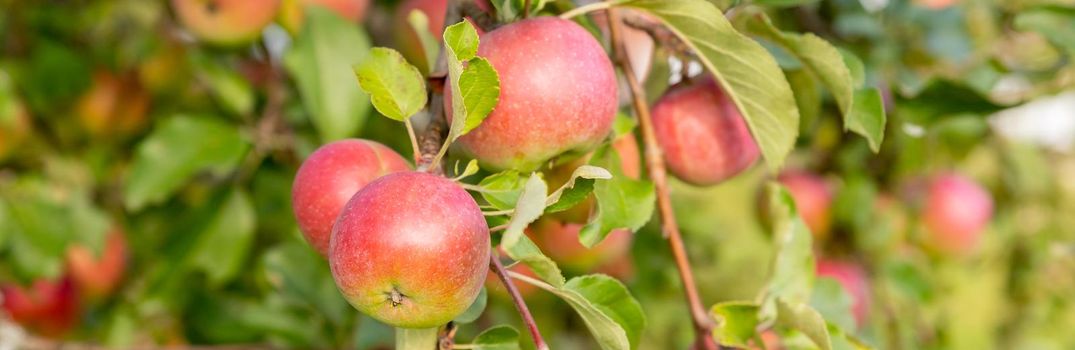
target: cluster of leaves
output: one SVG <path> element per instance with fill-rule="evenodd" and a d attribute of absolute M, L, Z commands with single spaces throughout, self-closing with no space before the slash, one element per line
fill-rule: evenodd
<path fill-rule="evenodd" d="M 834 0 L 681 1 L 631 0 L 612 5 L 646 13 L 674 33 L 739 106 L 771 171 L 787 166 L 809 168 L 843 179 L 834 205 L 837 238 L 818 249 L 785 189 L 763 185 L 765 170 L 752 171 L 724 185 L 700 191 L 676 183 L 673 194 L 702 292 L 717 323 L 712 335 L 724 346 L 743 347 L 755 344 L 764 330 L 778 333 L 785 347 L 854 349 L 873 345 L 889 348 L 1071 346 L 1075 341 L 1066 330 L 1075 320 L 1071 212 L 1075 196 L 1063 180 L 1072 176 L 1071 159 L 995 135 L 985 118 L 1006 106 L 1071 89 L 1075 35 L 1070 1 L 970 1 L 940 10 L 909 2 Z M 68 3 L 1 1 L 0 56 L 0 128 L 11 124 L 11 100 L 25 104 L 32 119 L 30 135 L 0 169 L 0 282 L 22 284 L 62 276 L 65 248 L 76 243 L 100 250 L 108 227 L 123 227 L 133 249 L 118 293 L 87 305 L 73 338 L 120 346 L 147 343 L 268 343 L 288 347 L 374 347 L 390 344 L 393 332 L 373 320 L 356 315 L 336 290 L 325 261 L 302 242 L 292 216 L 288 189 L 299 160 L 323 142 L 356 136 L 379 140 L 402 152 L 412 148 L 403 127 L 429 103 L 423 72 L 436 69 L 432 54 L 424 67 L 413 67 L 392 49 L 371 46 L 387 41 L 325 9 L 310 8 L 305 27 L 292 38 L 276 27 L 266 29 L 264 43 L 239 50 L 207 47 L 179 35 L 164 2 L 125 1 Z M 541 175 L 509 171 L 487 175 L 472 163 L 456 174 L 497 215 L 488 217 L 502 253 L 536 274 L 512 276 L 558 298 L 529 300 L 543 332 L 558 348 L 593 347 L 575 335 L 585 328 L 602 349 L 682 348 L 691 340 L 674 268 L 654 221 L 654 184 L 622 176 L 616 154 L 606 144 L 560 188 L 550 191 Z M 906 252 L 918 229 L 896 231 L 874 224 L 900 212 L 871 212 L 875 198 L 933 170 L 954 168 L 973 175 L 997 194 L 998 216 L 981 253 L 963 260 Z M 637 231 L 631 255 L 641 277 L 622 281 L 598 274 L 569 276 L 522 232 L 540 216 L 568 209 L 593 193 L 596 212 L 580 232 L 580 243 L 591 248 L 617 227 Z M 477 54 L 478 34 L 467 21 L 449 26 L 441 39 L 426 35 L 429 20 L 416 11 L 409 18 L 427 52 L 438 52 L 443 41 L 453 118 L 440 162 L 450 143 L 479 125 L 497 103 L 499 81 L 493 67 Z M 132 77 L 153 95 L 146 129 L 127 134 L 95 135 L 78 128 L 78 105 L 99 70 Z M 860 328 L 850 317 L 851 297 L 832 279 L 814 277 L 814 254 L 853 256 L 867 264 L 876 302 L 871 322 Z M 511 305 L 484 294 L 456 323 L 519 324 Z M 522 12 L 556 14 L 575 7 L 570 2 L 529 1 L 493 1 L 500 22 L 515 20 Z M 477 334 L 469 325 L 460 332 L 476 348 L 516 348 L 521 336 L 512 326 L 495 326 Z M 766 186 L 772 232 L 768 240 L 752 219 L 757 188 Z M 665 59 L 651 66 L 647 94 L 659 97 L 671 72 Z M 657 59 L 677 55 L 661 45 Z M 390 119 L 367 118 L 375 110 Z"/>

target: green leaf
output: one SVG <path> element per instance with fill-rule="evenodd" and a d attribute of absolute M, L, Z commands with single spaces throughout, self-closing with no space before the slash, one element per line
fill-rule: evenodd
<path fill-rule="evenodd" d="M 342 324 L 347 317 L 350 307 L 338 291 L 328 266 L 327 261 L 305 243 L 296 238 L 285 243 L 271 248 L 261 256 L 261 261 L 264 277 L 275 290 L 292 301 L 301 305 L 309 305 L 326 318 L 336 324 Z"/>
<path fill-rule="evenodd" d="M 517 171 L 512 170 L 508 170 L 488 176 L 481 181 L 479 185 L 483 190 L 481 193 L 482 197 L 491 205 L 500 210 L 505 210 L 513 208 L 526 182 Z"/>
<path fill-rule="evenodd" d="M 814 288 L 810 300 L 810 306 L 816 310 L 829 322 L 839 326 L 844 329 L 854 330 L 856 325 L 852 312 L 852 298 L 837 280 L 830 277 L 819 277 L 815 282 Z"/>
<path fill-rule="evenodd" d="M 1059 6 L 1053 6 L 1051 7 L 1041 7 L 1028 10 L 1017 14 L 1013 22 L 1016 30 L 1021 31 L 1034 31 L 1040 33 L 1053 44 L 1062 48 L 1070 54 L 1075 54 L 1075 24 L 1075 9 L 1061 7 Z"/>
<path fill-rule="evenodd" d="M 477 160 L 471 159 L 467 164 L 462 173 L 458 173 L 457 178 L 461 179 L 468 177 L 477 173 L 480 169 Z"/>
<path fill-rule="evenodd" d="M 220 286 L 234 278 L 243 266 L 253 241 L 256 218 L 256 213 L 248 195 L 243 190 L 235 190 L 230 193 L 212 221 L 201 235 L 192 255 L 188 256 L 190 266 L 205 272 L 211 286 Z"/>
<path fill-rule="evenodd" d="M 759 316 L 764 324 L 770 322 L 777 316 L 777 300 L 782 299 L 794 303 L 804 303 L 808 301 L 812 290 L 815 273 L 815 262 L 812 249 L 812 238 L 808 229 L 798 214 L 794 200 L 785 188 L 776 183 L 769 183 L 767 190 L 768 202 L 770 206 L 773 232 L 776 247 L 770 280 L 765 287 Z"/>
<path fill-rule="evenodd" d="M 821 89 L 810 71 L 803 69 L 788 70 L 785 73 L 790 85 L 792 86 L 798 108 L 800 112 L 800 133 L 805 134 L 811 131 L 821 112 L 822 106 L 822 98 Z"/>
<path fill-rule="evenodd" d="M 754 338 L 758 335 L 756 330 L 759 323 L 758 316 L 759 305 L 751 302 L 734 301 L 718 303 L 711 308 L 710 312 L 716 322 L 713 332 L 713 336 L 719 344 L 726 346 L 748 349 L 750 340 Z"/>
<path fill-rule="evenodd" d="M 586 299 L 594 307 L 617 323 L 627 336 L 632 348 L 637 348 L 642 331 L 645 327 L 646 319 L 642 308 L 638 301 L 634 299 L 624 285 L 619 281 L 611 277 L 603 275 L 588 275 L 573 278 L 564 285 L 563 289 L 574 291 Z M 599 328 L 591 325 L 591 331 L 597 332 Z"/>
<path fill-rule="evenodd" d="M 93 204 L 88 193 L 62 187 L 35 177 L 26 177 L 12 184 L 0 184 L 0 220 L 0 228 L 7 239 L 12 266 L 19 276 L 29 279 L 40 277 L 55 277 L 61 273 L 67 247 L 74 242 L 100 252 L 104 244 L 106 234 L 111 223 L 107 214 Z"/>
<path fill-rule="evenodd" d="M 684 0 L 676 1 L 654 0 L 637 0 L 626 3 L 625 6 L 642 9 L 660 19 L 697 54 L 701 63 L 716 79 L 736 104 L 746 121 L 770 169 L 779 169 L 794 145 L 798 130 L 799 117 L 793 94 L 774 58 L 761 45 L 736 31 L 731 25 L 720 10 L 706 0 Z"/>
<path fill-rule="evenodd" d="M 248 144 L 243 140 L 238 129 L 233 126 L 216 119 L 183 115 L 178 115 L 163 121 L 157 126 L 150 135 L 137 146 L 132 164 L 124 188 L 124 203 L 129 210 L 136 211 L 150 204 L 158 203 L 168 198 L 190 178 L 201 171 L 208 170 L 218 173 L 230 171 L 235 167 L 248 148 Z"/>
<path fill-rule="evenodd" d="M 501 325 L 487 329 L 474 338 L 472 346 L 467 349 L 486 350 L 516 350 L 520 349 L 519 342 L 520 335 L 517 330 L 510 326 Z"/>
<path fill-rule="evenodd" d="M 808 305 L 804 303 L 786 300 L 785 298 L 777 298 L 776 302 L 778 313 L 778 322 L 787 327 L 800 331 L 813 341 L 821 350 L 832 350 L 832 344 L 828 330 L 828 326 L 825 321 L 819 313 Z"/>
<path fill-rule="evenodd" d="M 463 20 L 446 28 L 443 33 L 443 38 L 447 51 L 445 52 L 452 61 L 458 61 L 463 62 L 468 61 L 476 56 L 479 45 L 479 37 L 475 28 L 467 21 Z"/>
<path fill-rule="evenodd" d="M 802 34 L 783 32 L 774 26 L 768 16 L 760 12 L 751 23 L 755 32 L 780 45 L 802 62 L 807 68 L 812 71 L 831 92 L 841 111 L 846 115 L 851 111 L 853 101 L 854 89 L 851 74 L 839 50 L 833 45 L 811 33 Z"/>
<path fill-rule="evenodd" d="M 484 58 L 477 57 L 470 60 L 459 79 L 459 89 L 462 93 L 466 111 L 465 127 L 460 135 L 468 133 L 479 125 L 493 110 L 497 105 L 500 92 L 498 75 L 493 66 Z"/>
<path fill-rule="evenodd" d="M 369 107 L 369 99 L 359 88 L 352 75 L 352 66 L 362 61 L 366 56 L 370 46 L 369 40 L 360 27 L 319 6 L 310 6 L 306 12 L 305 27 L 284 58 L 284 65 L 295 80 L 304 105 L 323 141 L 337 140 L 354 135 L 361 127 Z"/>
<path fill-rule="evenodd" d="M 432 35 L 432 31 L 430 30 L 428 18 L 425 13 L 420 10 L 414 9 L 408 15 L 408 21 L 418 38 L 423 50 L 423 55 L 426 61 L 422 71 L 429 72 L 435 70 L 436 60 L 440 52 L 440 46 L 436 38 Z"/>
<path fill-rule="evenodd" d="M 865 83 L 865 67 L 863 62 L 854 54 L 846 49 L 838 48 L 845 64 L 850 72 L 853 86 L 860 87 Z"/>
<path fill-rule="evenodd" d="M 424 78 L 417 68 L 409 64 L 399 52 L 389 48 L 377 47 L 371 49 L 367 58 L 353 68 L 361 89 L 370 95 L 371 101 L 376 110 L 386 117 L 399 121 L 404 121 L 423 109 L 427 102 L 427 96 Z"/>
<path fill-rule="evenodd" d="M 235 70 L 223 66 L 219 63 L 213 61 L 207 57 L 196 57 L 192 59 L 196 61 L 201 79 L 209 88 L 214 98 L 229 112 L 237 116 L 250 116 L 253 111 L 255 100 L 254 91 L 249 82 Z"/>
<path fill-rule="evenodd" d="M 502 247 L 509 257 L 519 262 L 526 264 L 539 278 L 557 288 L 564 286 L 565 280 L 561 271 L 555 262 L 543 254 L 537 246 L 526 236 L 522 235 L 514 246 L 508 247 Z"/>
<path fill-rule="evenodd" d="M 882 98 L 877 88 L 868 88 L 855 91 L 854 98 L 854 102 L 851 113 L 845 114 L 844 124 L 846 128 L 863 136 L 867 139 L 871 150 L 875 153 L 879 152 L 884 136 L 884 132 L 886 121 L 886 117 Z"/>
<path fill-rule="evenodd" d="M 580 230 L 580 242 L 587 247 L 592 247 L 603 240 L 613 229 L 626 228 L 633 232 L 637 230 L 651 219 L 654 208 L 655 194 L 653 184 L 648 181 L 631 179 L 622 173 L 622 169 L 618 155 L 607 145 L 597 150 L 591 160 L 590 164 L 611 170 L 612 178 L 608 180 L 598 181 L 594 186 L 594 194 L 596 198 L 596 210 L 590 221 Z"/>
<path fill-rule="evenodd" d="M 588 165 L 584 165 L 575 169 L 567 182 L 562 186 L 547 197 L 545 213 L 551 213 L 568 209 L 579 203 L 587 197 L 594 187 L 594 180 L 600 179 L 605 180 L 612 178 L 612 174 L 607 170 L 599 167 Z"/>
<path fill-rule="evenodd" d="M 465 324 L 473 322 L 479 318 L 486 308 L 488 296 L 485 288 L 483 287 L 477 297 L 468 308 L 464 312 L 453 319 L 453 322 L 457 324 Z"/>
<path fill-rule="evenodd" d="M 546 184 L 537 173 L 533 173 L 528 179 L 517 201 L 511 218 L 501 240 L 501 246 L 505 249 L 509 250 L 519 242 L 520 238 L 524 235 L 524 231 L 529 224 L 539 218 L 544 212 L 547 189 Z"/>
<path fill-rule="evenodd" d="M 452 143 L 459 137 L 476 128 L 488 115 L 497 104 L 500 91 L 499 80 L 495 70 L 489 62 L 482 58 L 476 57 L 479 41 L 476 29 L 468 21 L 464 20 L 446 28 L 443 37 L 446 48 L 445 52 L 448 63 L 448 81 L 451 94 L 451 123 L 446 143 Z"/>

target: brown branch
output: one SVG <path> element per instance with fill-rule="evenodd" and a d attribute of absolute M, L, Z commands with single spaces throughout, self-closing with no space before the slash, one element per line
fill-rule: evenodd
<path fill-rule="evenodd" d="M 449 322 L 441 331 L 438 337 L 438 350 L 452 350 L 455 344 L 454 339 L 458 329 L 454 322 Z"/>
<path fill-rule="evenodd" d="M 691 268 L 674 213 L 670 198 L 666 171 L 661 149 L 657 142 L 649 107 L 646 101 L 645 93 L 633 71 L 629 57 L 626 52 L 620 31 L 621 22 L 617 11 L 606 11 L 609 19 L 610 35 L 614 49 L 616 61 L 624 75 L 631 91 L 633 105 L 640 121 L 645 148 L 645 157 L 649 175 L 655 186 L 660 217 L 662 222 L 662 232 L 669 242 L 689 306 L 696 334 L 695 349 L 718 349 L 710 334 L 713 324 L 704 308 L 697 290 Z"/>
<path fill-rule="evenodd" d="M 507 290 L 513 302 L 520 314 L 530 333 L 537 350 L 549 350 L 548 346 L 542 337 L 532 316 L 520 293 L 513 283 L 502 263 L 500 261 L 497 253 L 494 250 L 490 255 L 490 266 Z"/>

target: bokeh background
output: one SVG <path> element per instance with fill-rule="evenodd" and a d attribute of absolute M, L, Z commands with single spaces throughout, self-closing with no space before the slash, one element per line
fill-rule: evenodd
<path fill-rule="evenodd" d="M 409 158 L 410 147 L 402 125 L 376 115 L 349 69 L 374 45 L 408 49 L 398 2 L 376 0 L 358 15 L 285 1 L 282 11 L 276 1 L 249 1 L 257 10 L 213 28 L 217 34 L 238 31 L 265 10 L 270 21 L 248 34 L 213 40 L 181 23 L 171 1 L 0 0 L 0 278 L 5 313 L 0 314 L 0 348 L 11 345 L 47 347 L 64 343 L 121 347 L 234 345 L 291 348 L 391 348 L 393 331 L 353 310 L 337 293 L 325 260 L 303 243 L 291 212 L 289 187 L 300 161 L 323 142 L 354 136 L 380 141 Z M 862 138 L 844 132 L 837 108 L 792 56 L 769 44 L 795 89 L 804 120 L 789 168 L 820 175 L 832 190 L 831 233 L 815 247 L 818 257 L 855 262 L 866 271 L 871 301 L 866 321 L 858 324 L 847 314 L 851 295 L 838 289 L 813 306 L 874 347 L 888 349 L 1075 349 L 1075 216 L 1075 0 L 769 0 L 716 2 L 735 24 L 752 11 L 766 11 L 781 29 L 815 33 L 861 59 L 866 83 L 881 89 L 888 114 L 885 143 L 875 155 Z M 774 175 L 758 166 L 731 181 L 708 189 L 674 182 L 672 195 L 704 301 L 753 300 L 766 282 L 774 245 L 758 217 L 759 192 Z M 684 349 L 693 338 L 676 271 L 654 220 L 634 237 L 630 253 L 567 274 L 604 271 L 620 277 L 643 306 L 648 319 L 641 349 Z M 922 189 L 927 178 L 953 172 L 980 184 L 992 197 L 995 212 L 978 242 L 962 254 L 941 254 L 922 244 Z M 580 319 L 561 300 L 533 289 L 526 300 L 554 349 L 589 349 L 595 346 Z M 515 310 L 493 283 L 487 291 L 489 306 L 475 326 L 460 327 L 459 339 L 468 339 L 489 324 L 520 324 Z M 658 47 L 646 83 L 649 96 L 658 97 L 684 66 Z M 445 0 L 413 0 L 429 9 L 444 8 Z M 573 7 L 569 0 L 546 5 L 554 13 Z M 807 345 L 790 338 L 788 348 Z"/>

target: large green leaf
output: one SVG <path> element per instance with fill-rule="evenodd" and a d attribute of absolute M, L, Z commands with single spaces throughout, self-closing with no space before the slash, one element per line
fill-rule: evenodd
<path fill-rule="evenodd" d="M 697 54 L 700 62 L 714 76 L 738 107 L 746 121 L 771 170 L 780 168 L 794 144 L 798 131 L 799 116 L 792 91 L 777 63 L 763 46 L 736 31 L 717 7 L 705 0 L 635 0 L 623 4 L 651 13 L 662 21 Z"/>
<path fill-rule="evenodd" d="M 523 235 L 516 244 L 510 247 L 504 247 L 505 252 L 513 259 L 525 264 L 542 280 L 557 288 L 561 287 L 565 282 L 562 272 L 554 261 L 543 254 L 540 250 L 527 236 Z"/>
<path fill-rule="evenodd" d="M 828 330 L 828 326 L 820 314 L 815 310 L 805 303 L 793 301 L 789 301 L 783 298 L 777 298 L 776 302 L 778 313 L 778 322 L 783 325 L 801 332 L 811 339 L 821 350 L 832 350 L 832 344 Z"/>
<path fill-rule="evenodd" d="M 137 146 L 132 165 L 125 184 L 124 201 L 127 208 L 131 210 L 138 210 L 149 204 L 158 203 L 168 198 L 190 178 L 203 170 L 218 172 L 231 171 L 249 147 L 236 127 L 216 119 L 183 115 L 178 115 L 164 121 L 156 127 L 152 133 Z"/>
<path fill-rule="evenodd" d="M 306 12 L 305 27 L 284 59 L 285 66 L 295 80 L 306 109 L 324 142 L 353 136 L 360 128 L 369 107 L 369 99 L 359 88 L 352 75 L 352 66 L 362 61 L 366 56 L 370 46 L 368 37 L 359 26 L 336 15 L 327 9 L 312 5 Z"/>
<path fill-rule="evenodd" d="M 617 323 L 622 328 L 630 342 L 632 349 L 638 346 L 642 331 L 645 327 L 646 323 L 645 315 L 639 302 L 633 298 L 625 286 L 619 281 L 604 275 L 587 275 L 573 278 L 564 285 L 563 289 L 575 291 L 582 296 L 596 308 Z"/>
<path fill-rule="evenodd" d="M 417 68 L 408 63 L 400 53 L 392 49 L 379 47 L 375 47 L 369 51 L 369 56 L 354 68 L 360 87 L 369 94 L 373 105 L 382 115 L 395 120 L 404 121 L 423 109 L 427 102 L 427 95 L 424 78 Z"/>
<path fill-rule="evenodd" d="M 254 232 L 256 221 L 256 212 L 248 194 L 241 190 L 233 190 L 228 195 L 210 223 L 198 238 L 198 242 L 188 258 L 191 267 L 205 272 L 211 286 L 220 286 L 237 276 L 244 264 L 254 238 Z"/>
<path fill-rule="evenodd" d="M 642 227 L 652 216 L 655 200 L 655 191 L 652 183 L 644 180 L 634 180 L 623 174 L 617 153 L 609 146 L 604 146 L 596 152 L 591 160 L 591 164 L 611 171 L 612 179 L 597 181 L 594 187 L 594 194 L 597 202 L 596 209 L 589 222 L 580 230 L 580 242 L 587 247 L 592 247 L 603 240 L 613 229 L 626 228 L 633 232 Z"/>

